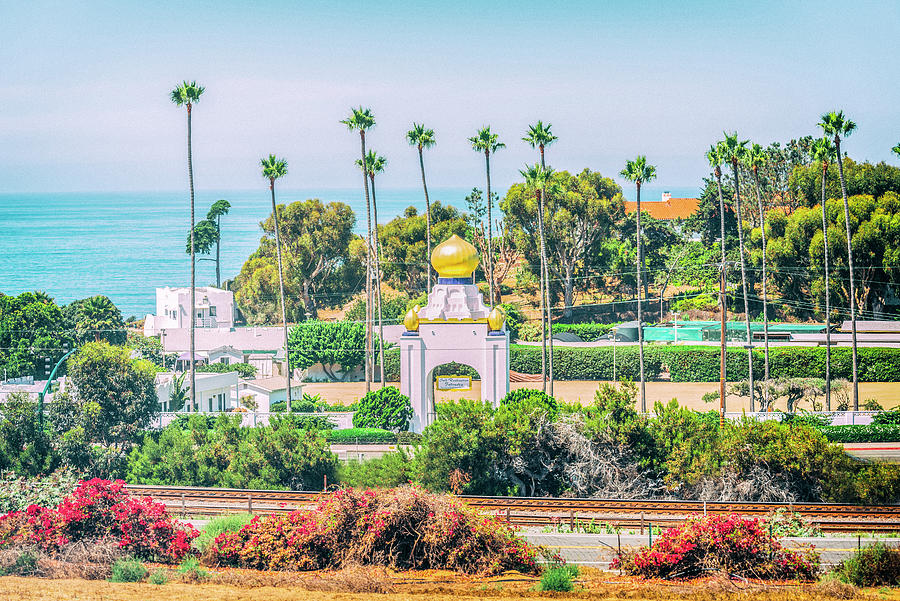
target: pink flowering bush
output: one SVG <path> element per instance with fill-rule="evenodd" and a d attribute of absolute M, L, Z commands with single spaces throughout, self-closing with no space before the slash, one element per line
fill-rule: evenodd
<path fill-rule="evenodd" d="M 124 482 L 93 479 L 81 484 L 54 509 L 31 505 L 23 512 L 12 512 L 0 517 L 0 548 L 22 544 L 35 545 L 47 552 L 58 552 L 67 544 L 84 540 L 111 538 L 117 541 L 119 547 L 142 559 L 176 562 L 190 552 L 191 542 L 199 533 L 190 525 L 181 523 L 169 516 L 164 505 L 152 501 L 149 497 L 140 499 L 128 495 Z"/>
<path fill-rule="evenodd" d="M 256 517 L 239 531 L 224 533 L 215 539 L 204 558 L 210 564 L 273 570 L 312 570 L 351 564 L 380 565 L 398 569 L 448 569 L 467 573 L 494 574 L 507 570 L 535 573 L 539 571 L 536 559 L 538 550 L 518 537 L 508 523 L 500 519 L 483 516 L 448 496 L 430 494 L 413 486 L 386 490 L 365 490 L 343 489 L 326 496 L 314 510 Z"/>
<path fill-rule="evenodd" d="M 628 573 L 649 578 L 693 578 L 708 572 L 725 572 L 739 576 L 767 579 L 787 579 L 814 580 L 819 568 L 819 555 L 811 548 L 798 551 L 786 550 L 775 536 L 771 536 L 759 520 L 733 514 L 729 516 L 712 515 L 691 517 L 685 525 L 666 529 L 650 547 L 642 547 L 634 552 L 625 552 L 613 561 L 610 567 L 621 569 Z"/>

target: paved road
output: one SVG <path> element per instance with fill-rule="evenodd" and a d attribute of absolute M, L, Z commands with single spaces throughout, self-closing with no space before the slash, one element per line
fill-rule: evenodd
<path fill-rule="evenodd" d="M 618 545 L 625 549 L 649 544 L 649 535 L 623 535 L 619 538 L 615 535 L 530 533 L 522 535 L 531 543 L 558 550 L 567 562 L 606 568 L 617 552 Z M 858 544 L 865 546 L 871 544 L 877 539 L 849 537 L 819 537 L 815 538 L 795 538 L 785 539 L 785 547 L 795 547 L 812 544 L 822 555 L 822 564 L 833 564 L 839 562 L 857 549 Z M 900 547 L 900 538 L 880 538 L 879 540 L 891 546 Z"/>
<path fill-rule="evenodd" d="M 852 456 L 860 459 L 880 461 L 890 463 L 900 463 L 900 443 L 896 442 L 887 442 L 885 443 L 846 443 L 843 445 L 846 453 Z"/>

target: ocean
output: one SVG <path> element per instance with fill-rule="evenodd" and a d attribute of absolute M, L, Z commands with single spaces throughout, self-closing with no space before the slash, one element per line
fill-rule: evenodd
<path fill-rule="evenodd" d="M 13 295 L 38 289 L 49 293 L 59 305 L 101 293 L 110 297 L 126 317 L 141 317 L 155 311 L 155 287 L 185 286 L 190 284 L 190 259 L 185 250 L 190 218 L 187 192 L 0 194 L 0 292 Z M 267 187 L 256 191 L 197 191 L 195 198 L 196 219 L 203 219 L 212 202 L 223 197 L 232 204 L 230 213 L 222 218 L 221 279 L 234 278 L 249 255 L 258 247 L 261 231 L 259 223 L 270 214 L 271 201 Z M 279 204 L 316 197 L 325 202 L 341 201 L 350 205 L 357 215 L 357 233 L 365 232 L 365 204 L 362 189 L 277 190 Z M 412 205 L 424 211 L 423 195 L 420 188 L 378 190 L 379 223 L 385 223 Z M 431 200 L 451 204 L 464 210 L 468 188 L 429 188 Z M 215 285 L 215 262 L 204 260 L 197 262 L 197 285 Z M 664 188 L 644 186 L 642 199 L 658 200 Z M 697 188 L 667 187 L 673 196 L 696 196 Z"/>

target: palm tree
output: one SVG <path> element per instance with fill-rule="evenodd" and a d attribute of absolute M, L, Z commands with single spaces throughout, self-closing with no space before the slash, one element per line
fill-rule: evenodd
<path fill-rule="evenodd" d="M 815 141 L 812 148 L 812 156 L 813 160 L 820 162 L 822 167 L 821 204 L 823 233 L 824 263 L 825 324 L 826 340 L 825 390 L 826 410 L 831 411 L 831 357 L 830 292 L 829 259 L 828 227 L 825 191 L 826 180 L 829 163 L 835 156 L 835 148 L 830 139 L 826 137 Z"/>
<path fill-rule="evenodd" d="M 620 175 L 630 181 L 634 182 L 636 186 L 637 210 L 636 216 L 637 240 L 637 312 L 639 347 L 640 382 L 641 402 L 641 411 L 647 413 L 646 398 L 644 364 L 643 334 L 641 292 L 641 275 L 643 264 L 642 245 L 640 193 L 642 184 L 653 180 L 656 176 L 656 167 L 648 164 L 645 156 L 640 155 L 634 160 L 628 160 Z"/>
<path fill-rule="evenodd" d="M 277 158 L 273 153 L 266 158 L 261 159 L 262 174 L 269 182 L 275 231 L 279 278 L 280 298 L 283 327 L 286 362 L 286 410 L 289 414 L 291 410 L 291 372 L 288 339 L 288 326 L 286 318 L 282 256 L 280 241 L 279 220 L 275 197 L 275 181 L 287 175 L 287 162 L 283 159 Z"/>
<path fill-rule="evenodd" d="M 124 325 L 120 311 L 108 297 L 101 295 L 97 295 L 81 301 L 76 310 L 76 329 L 82 336 L 92 333 L 96 342 L 102 341 L 105 332 L 107 337 L 112 339 L 112 333 L 124 330 Z"/>
<path fill-rule="evenodd" d="M 743 226 L 740 193 L 740 172 L 739 167 L 747 151 L 748 140 L 739 141 L 737 132 L 730 134 L 725 133 L 725 139 L 721 142 L 720 156 L 731 163 L 734 182 L 735 204 L 739 246 L 742 288 L 747 340 L 749 391 L 749 399 L 751 412 L 755 411 L 754 389 L 753 352 L 753 340 L 750 319 L 745 257 L 743 237 Z"/>
<path fill-rule="evenodd" d="M 769 367 L 769 330 L 767 306 L 767 269 L 766 228 L 765 214 L 760 189 L 759 169 L 767 164 L 767 157 L 761 145 L 754 143 L 745 156 L 745 164 L 752 172 L 754 176 L 754 181 L 760 219 L 761 242 L 762 248 L 762 304 L 764 324 L 764 369 L 765 391 L 763 401 L 768 408 L 770 374 Z"/>
<path fill-rule="evenodd" d="M 194 367 L 195 359 L 195 322 L 196 318 L 195 309 L 195 246 L 193 238 L 195 223 L 193 170 L 192 165 L 192 136 L 191 124 L 193 104 L 198 102 L 205 89 L 194 81 L 189 82 L 185 81 L 172 90 L 170 98 L 178 106 L 185 106 L 187 111 L 187 151 L 190 194 L 191 276 L 190 307 L 190 371 L 191 407 L 195 408 L 197 404 L 196 400 L 195 371 Z"/>
<path fill-rule="evenodd" d="M 484 153 L 485 157 L 487 184 L 487 208 L 488 230 L 487 244 L 488 250 L 488 272 L 490 303 L 492 307 L 495 303 L 493 268 L 492 237 L 492 202 L 490 170 L 490 155 L 505 147 L 504 143 L 499 142 L 498 135 L 491 132 L 490 126 L 484 126 L 472 137 L 468 139 L 474 150 Z"/>
<path fill-rule="evenodd" d="M 370 392 L 373 373 L 372 352 L 373 348 L 372 323 L 373 319 L 372 304 L 372 284 L 371 280 L 372 270 L 372 253 L 367 251 L 366 282 L 366 352 L 365 369 L 366 393 Z M 365 163 L 366 159 L 365 132 L 375 125 L 375 119 L 370 109 L 361 107 L 351 109 L 351 115 L 340 122 L 348 127 L 349 131 L 358 131 L 360 135 L 361 149 L 361 160 Z M 369 192 L 369 181 L 368 174 L 363 170 L 363 178 L 367 212 L 367 249 L 372 249 L 372 219 Z"/>
<path fill-rule="evenodd" d="M 718 145 L 711 145 L 706 155 L 710 166 L 713 167 L 717 185 L 719 203 L 720 225 L 721 264 L 720 275 L 720 309 L 721 313 L 720 346 L 720 380 L 719 384 L 720 402 L 720 427 L 724 426 L 726 366 L 725 354 L 726 346 L 726 310 L 725 287 L 726 268 L 724 204 L 721 181 L 721 164 L 722 160 Z"/>
<path fill-rule="evenodd" d="M 543 222 L 545 210 L 544 200 L 548 184 L 552 184 L 553 171 L 540 164 L 536 164 L 532 166 L 527 166 L 525 170 L 520 170 L 520 174 L 525 178 L 526 187 L 534 191 L 537 201 L 538 225 L 542 282 L 547 260 L 545 233 Z M 548 289 L 543 286 L 541 288 L 540 309 L 543 323 L 545 318 L 550 321 L 548 313 L 549 301 Z M 552 368 L 553 360 L 551 347 L 549 359 L 550 395 L 554 395 L 552 384 L 553 372 Z M 546 393 L 547 385 L 547 377 L 546 364 L 542 363 L 542 376 L 544 383 L 543 389 Z M 544 345 L 544 353 L 546 354 L 547 331 L 543 330 L 542 341 Z"/>
<path fill-rule="evenodd" d="M 858 384 L 857 346 L 856 297 L 853 257 L 851 225 L 847 192 L 840 147 L 841 137 L 847 138 L 857 128 L 854 122 L 844 116 L 843 111 L 832 111 L 823 115 L 819 124 L 826 136 L 833 136 L 835 146 L 836 160 L 838 165 L 844 209 L 848 257 L 849 283 L 849 290 L 851 314 L 852 365 L 853 377 L 853 403 L 854 411 L 859 411 Z"/>
<path fill-rule="evenodd" d="M 424 124 L 418 124 L 414 122 L 412 129 L 408 131 L 406 135 L 409 144 L 416 147 L 418 151 L 421 175 L 425 198 L 426 208 L 426 256 L 425 263 L 427 271 L 427 292 L 430 292 L 432 287 L 432 268 L 430 263 L 431 251 L 431 225 L 430 202 L 425 174 L 423 151 L 426 148 L 432 148 L 436 143 L 433 130 L 425 128 Z"/>
<path fill-rule="evenodd" d="M 891 149 L 893 153 L 899 157 L 900 157 L 900 143 L 899 143 L 896 145 Z"/>
<path fill-rule="evenodd" d="M 374 225 L 373 223 L 374 239 L 374 258 L 377 295 L 377 306 L 379 330 L 379 362 L 381 387 L 385 387 L 384 358 L 384 340 L 382 306 L 381 275 L 381 251 L 378 234 L 377 202 L 376 198 L 375 175 L 384 172 L 386 160 L 383 156 L 379 156 L 375 151 L 369 150 L 366 156 L 365 167 L 360 159 L 356 161 L 357 166 L 364 170 L 370 178 Z"/>
<path fill-rule="evenodd" d="M 215 224 L 216 232 L 216 277 L 217 287 L 221 287 L 220 254 L 220 249 L 221 231 L 220 222 L 221 216 L 228 214 L 231 205 L 227 200 L 221 199 L 213 203 L 207 215 L 207 220 Z"/>
<path fill-rule="evenodd" d="M 556 136 L 552 134 L 551 124 L 544 125 L 539 119 L 534 125 L 530 125 L 526 134 L 522 139 L 532 147 L 539 150 L 542 169 L 546 169 L 545 160 L 545 148 L 557 140 Z M 552 364 L 552 317 L 547 306 L 547 316 L 542 310 L 541 317 L 542 343 L 542 375 L 546 383 L 547 347 L 547 339 L 549 330 L 550 358 Z M 547 290 L 549 286 L 549 273 L 548 266 L 542 252 L 541 261 L 540 287 L 541 301 L 543 305 L 545 294 L 549 297 Z M 545 235 L 543 222 L 544 212 L 542 207 L 539 211 L 539 218 L 538 225 L 542 239 Z M 551 391 L 553 386 L 552 368 L 551 370 Z M 545 201 L 542 196 L 541 202 Z"/>
<path fill-rule="evenodd" d="M 179 375 L 173 375 L 173 388 L 169 396 L 169 411 L 176 412 L 180 411 L 184 407 L 187 396 L 184 386 L 184 380 L 186 373 L 184 371 Z"/>

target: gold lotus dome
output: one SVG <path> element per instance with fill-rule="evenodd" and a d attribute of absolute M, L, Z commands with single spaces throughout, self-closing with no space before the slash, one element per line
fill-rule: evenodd
<path fill-rule="evenodd" d="M 432 265 L 441 278 L 464 278 L 469 277 L 473 274 L 479 263 L 478 253 L 475 247 L 455 234 L 434 248 L 431 258 Z"/>

